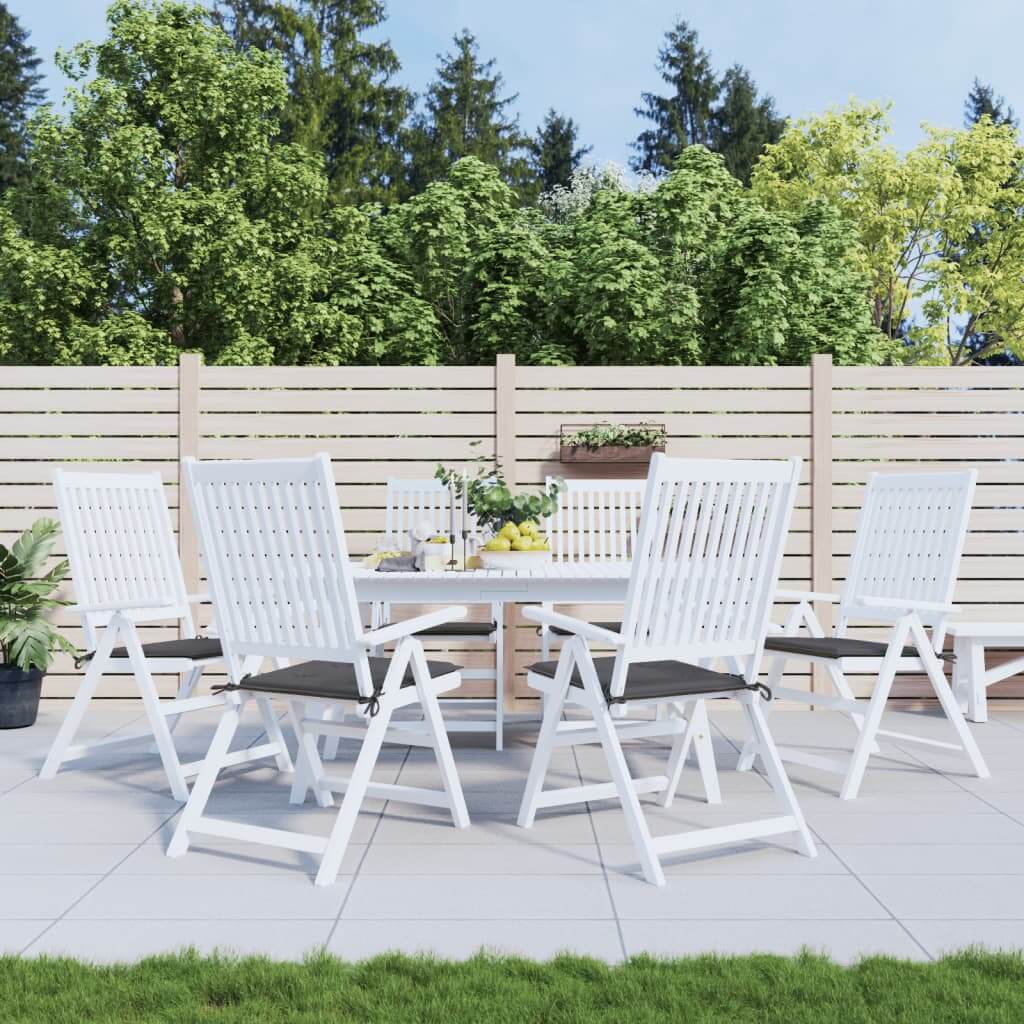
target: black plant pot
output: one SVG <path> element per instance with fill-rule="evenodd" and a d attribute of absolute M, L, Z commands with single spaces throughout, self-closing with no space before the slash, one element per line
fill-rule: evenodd
<path fill-rule="evenodd" d="M 0 665 L 0 729 L 24 728 L 33 725 L 36 721 L 41 693 L 43 671 L 36 669 L 25 670 L 9 665 Z"/>

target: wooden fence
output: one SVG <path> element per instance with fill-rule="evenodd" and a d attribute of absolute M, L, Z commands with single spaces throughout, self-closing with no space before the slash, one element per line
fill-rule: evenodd
<path fill-rule="evenodd" d="M 979 485 L 957 596 L 969 619 L 1024 619 L 1024 368 L 838 368 L 822 355 L 809 367 L 520 367 L 510 355 L 480 367 L 204 367 L 197 356 L 184 355 L 178 367 L 0 367 L 0 540 L 7 544 L 38 515 L 53 515 L 52 469 L 63 464 L 159 469 L 165 477 L 189 588 L 201 589 L 199 555 L 190 516 L 179 508 L 178 459 L 186 454 L 206 458 L 296 456 L 324 450 L 332 456 L 350 549 L 358 555 L 369 551 L 382 531 L 385 481 L 390 476 L 431 476 L 438 461 L 459 467 L 479 455 L 497 456 L 512 483 L 539 485 L 547 474 L 594 476 L 593 468 L 558 463 L 558 434 L 562 423 L 653 420 L 667 424 L 669 455 L 776 458 L 797 455 L 808 461 L 783 570 L 784 586 L 830 590 L 843 579 L 866 474 L 874 470 L 978 467 Z M 513 610 L 509 616 L 511 703 L 523 699 L 522 670 L 537 648 L 535 632 Z M 70 696 L 77 677 L 68 659 L 60 657 L 46 681 L 47 696 Z M 491 655 L 473 648 L 450 651 L 466 664 L 483 664 Z M 107 695 L 131 694 L 130 681 L 114 679 L 104 689 Z M 145 627 L 146 639 L 168 638 L 170 626 Z M 1008 681 L 994 696 L 1024 695 L 1018 682 Z M 899 692 L 908 697 L 918 692 L 912 679 Z M 81 639 L 70 620 L 68 636 Z M 807 676 L 789 682 L 810 686 Z"/>

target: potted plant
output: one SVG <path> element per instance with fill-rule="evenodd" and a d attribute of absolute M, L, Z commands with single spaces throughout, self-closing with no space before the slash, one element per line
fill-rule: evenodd
<path fill-rule="evenodd" d="M 510 554 L 517 557 L 526 554 L 538 559 L 550 559 L 549 539 L 541 532 L 539 520 L 554 513 L 562 482 L 554 480 L 538 493 L 512 493 L 496 461 L 485 458 L 473 460 L 481 464 L 473 476 L 438 465 L 434 475 L 463 498 L 463 506 L 475 520 L 477 528 L 489 537 L 481 554 L 486 562 L 488 555 L 496 567 L 502 556 Z"/>
<path fill-rule="evenodd" d="M 77 649 L 47 620 L 47 614 L 54 608 L 71 603 L 53 596 L 54 592 L 67 575 L 68 563 L 64 559 L 43 575 L 42 571 L 60 532 L 59 523 L 44 517 L 36 521 L 9 549 L 0 543 L 0 728 L 19 728 L 31 726 L 36 721 L 43 677 L 50 664 L 55 650 L 59 649 L 74 655 Z"/>
<path fill-rule="evenodd" d="M 608 422 L 588 425 L 571 424 L 563 425 L 560 438 L 560 461 L 568 463 L 589 463 L 600 462 L 623 463 L 648 463 L 655 451 L 664 452 L 667 438 L 665 425 L 656 423 L 612 424 Z"/>

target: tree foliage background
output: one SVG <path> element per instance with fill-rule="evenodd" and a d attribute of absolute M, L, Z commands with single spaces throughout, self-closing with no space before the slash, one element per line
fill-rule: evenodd
<path fill-rule="evenodd" d="M 1024 304 L 1013 285 L 1024 269 L 1020 151 L 1011 110 L 976 82 L 978 116 L 961 132 L 932 133 L 918 151 L 902 156 L 885 147 L 885 111 L 857 105 L 782 129 L 773 104 L 739 65 L 717 77 L 693 30 L 681 21 L 670 30 L 660 60 L 672 95 L 643 97 L 652 126 L 639 137 L 636 175 L 582 166 L 587 152 L 573 118 L 552 108 L 532 138 L 521 129 L 505 81 L 468 30 L 456 36 L 425 96 L 417 98 L 398 83 L 399 61 L 389 44 L 364 39 L 386 16 L 381 0 L 222 0 L 216 11 L 182 0 L 116 0 L 109 9 L 107 39 L 76 47 L 58 59 L 74 84 L 63 113 L 42 105 L 27 123 L 35 63 L 21 35 L 26 102 L 20 112 L 18 172 L 0 199 L 0 363 L 166 363 L 189 349 L 218 364 L 481 363 L 506 350 L 531 364 L 802 364 L 815 352 L 831 352 L 838 362 L 963 361 L 1024 346 Z"/>

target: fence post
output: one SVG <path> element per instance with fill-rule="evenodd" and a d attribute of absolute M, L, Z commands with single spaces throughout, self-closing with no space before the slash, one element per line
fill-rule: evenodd
<path fill-rule="evenodd" d="M 514 354 L 497 354 L 495 366 L 495 422 L 494 426 L 495 456 L 503 471 L 506 481 L 512 488 L 517 484 L 516 420 L 516 360 Z M 513 710 L 515 701 L 513 689 L 516 666 L 516 639 L 519 622 L 519 607 L 514 603 L 506 603 L 504 611 L 504 706 L 507 711 Z"/>
<path fill-rule="evenodd" d="M 811 410 L 811 589 L 817 592 L 829 592 L 833 590 L 832 562 L 832 457 L 832 355 L 815 353 L 812 357 L 810 371 Z M 831 631 L 833 606 L 826 602 L 816 602 L 814 607 L 816 615 L 826 631 Z M 828 690 L 825 667 L 815 664 L 812 670 L 811 691 Z"/>
<path fill-rule="evenodd" d="M 194 525 L 188 506 L 188 500 L 181 471 L 180 460 L 186 456 L 199 457 L 199 397 L 202 354 L 186 352 L 179 355 L 178 394 L 178 477 L 179 487 L 178 538 L 179 554 L 187 592 L 196 594 L 199 590 L 199 562 L 198 543 Z"/>

